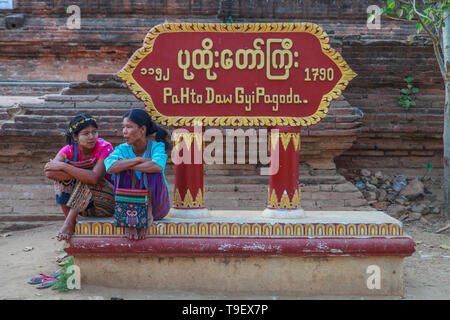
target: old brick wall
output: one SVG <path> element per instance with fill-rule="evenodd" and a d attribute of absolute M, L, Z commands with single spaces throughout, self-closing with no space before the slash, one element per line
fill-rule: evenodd
<path fill-rule="evenodd" d="M 316 154 L 316 166 L 327 165 L 331 162 L 324 155 L 338 156 L 335 160 L 337 167 L 346 169 L 373 168 L 395 173 L 422 174 L 424 169 L 423 164 L 432 163 L 434 175 L 442 173 L 442 119 L 444 95 L 442 82 L 430 43 L 425 36 L 414 36 L 414 27 L 392 21 L 382 20 L 381 30 L 370 30 L 366 27 L 367 7 L 382 1 L 332 0 L 252 0 L 245 1 L 231 0 L 194 0 L 186 1 L 164 0 L 76 0 L 35 1 L 17 0 L 15 11 L 0 11 L 0 81 L 85 81 L 90 73 L 114 73 L 121 69 L 135 50 L 139 48 L 146 34 L 152 26 L 165 22 L 220 22 L 230 18 L 235 22 L 287 22 L 308 21 L 321 25 L 330 37 L 332 47 L 340 51 L 347 62 L 358 75 L 350 84 L 344 94 L 351 106 L 359 108 L 364 115 L 358 137 L 350 149 L 341 155 L 326 151 L 326 146 L 317 151 L 310 147 L 301 150 L 312 163 Z M 399 90 L 405 86 L 403 79 L 409 75 L 415 78 L 414 85 L 420 89 L 417 95 L 417 106 L 407 111 L 398 105 Z M 72 4 L 80 5 L 83 27 L 79 30 L 69 30 L 66 26 L 67 15 L 64 8 Z M 0 86 L 0 95 L 37 95 L 41 89 L 31 86 Z M 25 18 L 23 28 L 6 29 L 5 22 L 8 15 L 22 13 Z M 24 167 L 36 164 L 16 163 L 20 156 L 18 152 L 16 161 L 2 160 L 2 171 L 7 169 L 7 161 L 19 171 Z M 61 87 L 42 87 L 42 93 L 59 92 Z M 326 187 L 318 186 L 308 187 L 313 192 L 332 188 L 330 182 Z M 32 159 L 32 163 L 40 162 L 49 155 L 41 154 Z M 340 132 L 336 129 L 327 128 L 327 135 Z M 12 141 L 0 137 L 1 143 L 7 145 Z M 322 123 L 318 127 L 330 125 Z"/>
<path fill-rule="evenodd" d="M 409 41 L 402 39 L 395 41 L 376 41 L 369 45 L 363 41 L 348 43 L 344 42 L 343 49 L 347 61 L 358 74 L 358 79 L 351 82 L 345 93 L 348 100 L 352 105 L 357 106 L 364 112 L 362 132 L 351 150 L 347 152 L 336 160 L 337 166 L 347 168 L 378 168 L 393 172 L 403 169 L 410 169 L 411 174 L 424 174 L 424 164 L 431 163 L 435 174 L 440 175 L 442 171 L 443 147 L 442 143 L 444 94 L 443 83 L 433 51 L 428 42 L 423 38 L 415 37 Z M 400 89 L 407 86 L 403 79 L 410 76 L 414 78 L 413 85 L 420 89 L 416 96 L 416 106 L 407 110 L 398 104 L 399 94 Z"/>
<path fill-rule="evenodd" d="M 21 228 L 63 218 L 59 208 L 55 203 L 55 197 L 52 182 L 43 175 L 43 166 L 64 144 L 63 135 L 71 118 L 78 113 L 89 113 L 98 119 L 100 135 L 115 146 L 122 142 L 121 131 L 122 115 L 131 108 L 145 108 L 144 104 L 133 96 L 121 81 L 114 80 L 112 74 L 109 80 L 72 83 L 61 94 L 49 95 L 38 98 L 0 98 L 0 203 L 0 231 Z M 341 96 L 337 101 L 333 101 L 330 107 L 329 114 L 318 126 L 302 130 L 301 138 L 302 155 L 299 182 L 302 194 L 302 207 L 307 210 L 317 209 L 356 210 L 368 204 L 356 187 L 336 171 L 333 159 L 351 146 L 361 129 L 361 115 Z M 223 164 L 205 164 L 205 206 L 210 209 L 240 209 L 263 210 L 266 206 L 269 177 L 260 174 L 260 164 L 226 164 L 226 147 L 223 151 Z M 165 172 L 170 190 L 173 190 L 174 175 L 173 166 L 169 157 Z M 232 145 L 234 150 L 242 149 L 243 143 L 234 138 Z M 248 137 L 245 142 L 246 154 L 250 154 Z M 244 129 L 241 134 L 245 135 L 248 128 Z M 99 79 L 95 75 L 89 79 Z M 221 128 L 226 136 L 226 128 Z M 206 139 L 205 146 L 211 141 Z M 265 143 L 263 149 L 268 150 Z M 100 78 L 107 78 L 103 74 Z"/>

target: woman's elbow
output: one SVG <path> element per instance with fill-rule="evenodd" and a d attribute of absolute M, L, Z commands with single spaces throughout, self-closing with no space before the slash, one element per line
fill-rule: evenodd
<path fill-rule="evenodd" d="M 91 180 L 89 184 L 96 185 L 100 184 L 103 180 L 104 175 L 96 175 L 92 177 L 91 176 Z"/>
<path fill-rule="evenodd" d="M 46 177 L 47 178 L 53 180 L 55 180 L 54 172 L 50 171 L 46 170 L 48 171 L 44 171 L 44 173 Z"/>

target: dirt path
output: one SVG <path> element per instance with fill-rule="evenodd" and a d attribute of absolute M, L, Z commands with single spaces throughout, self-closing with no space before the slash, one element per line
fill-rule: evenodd
<path fill-rule="evenodd" d="M 0 299 L 109 299 L 116 297 L 127 299 L 237 299 L 302 299 L 306 297 L 247 295 L 243 296 L 233 295 L 215 295 L 199 292 L 143 290 L 130 289 L 126 290 L 83 285 L 81 290 L 73 290 L 61 293 L 50 289 L 37 290 L 34 286 L 27 284 L 28 279 L 37 274 L 41 273 L 48 274 L 54 272 L 60 268 L 56 263 L 56 259 L 64 245 L 56 241 L 55 236 L 61 223 L 52 223 L 47 226 L 29 230 L 12 232 L 9 237 L 0 237 L 0 284 Z M 377 297 L 377 299 L 450 299 L 450 250 L 440 248 L 440 245 L 450 245 L 450 238 L 449 233 L 439 234 L 428 232 L 421 226 L 404 224 L 405 232 L 412 236 L 415 241 L 423 241 L 416 246 L 416 251 L 412 256 L 405 259 L 404 269 L 405 291 L 405 297 Z M 368 297 L 337 297 L 341 299 L 375 299 Z M 34 247 L 31 251 L 25 252 L 24 247 Z M 325 299 L 334 297 L 312 297 L 312 299 Z"/>

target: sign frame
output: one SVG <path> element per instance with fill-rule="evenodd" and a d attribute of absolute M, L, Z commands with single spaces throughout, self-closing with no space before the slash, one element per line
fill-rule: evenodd
<path fill-rule="evenodd" d="M 192 126 L 196 125 L 209 126 L 258 126 L 262 127 L 283 126 L 302 126 L 306 127 L 318 123 L 327 115 L 331 101 L 338 98 L 351 80 L 356 76 L 340 54 L 330 47 L 328 35 L 321 27 L 312 23 L 250 23 L 236 24 L 192 23 L 166 23 L 154 26 L 147 34 L 142 47 L 136 51 L 123 68 L 117 73 L 118 77 L 124 81 L 132 93 L 146 105 L 146 110 L 157 123 L 167 126 Z M 342 75 L 332 90 L 323 95 L 318 108 L 314 114 L 303 117 L 279 116 L 214 116 L 168 116 L 161 113 L 155 106 L 149 93 L 145 91 L 133 77 L 133 73 L 141 61 L 152 52 L 157 37 L 162 34 L 171 32 L 223 32 L 246 33 L 307 32 L 315 36 L 320 42 L 322 52 L 332 60 L 340 70 Z"/>

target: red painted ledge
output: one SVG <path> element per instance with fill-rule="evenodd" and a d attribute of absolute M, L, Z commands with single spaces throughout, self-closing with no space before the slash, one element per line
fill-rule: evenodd
<path fill-rule="evenodd" d="M 137 241 L 132 241 L 124 237 L 90 236 L 78 236 L 71 239 L 69 248 L 64 249 L 69 255 L 78 256 L 195 256 L 331 256 L 409 256 L 414 252 L 415 241 L 409 236 L 387 237 L 369 237 L 365 238 L 347 237 L 333 237 L 293 238 L 287 239 L 283 238 L 233 237 L 226 238 L 202 237 L 163 237 L 153 236 Z"/>

